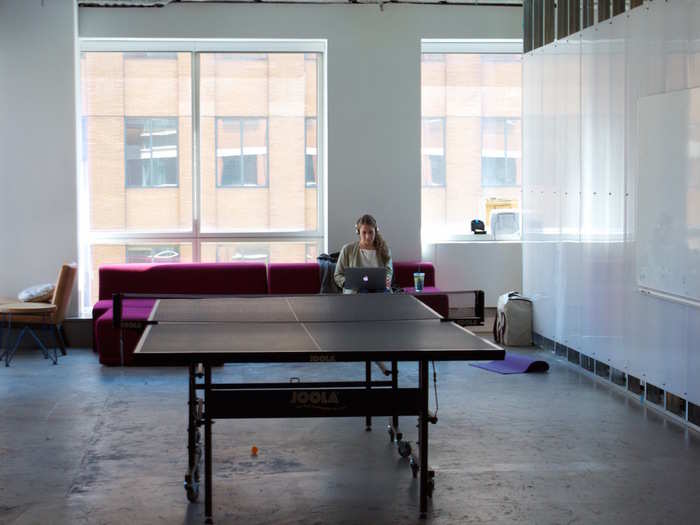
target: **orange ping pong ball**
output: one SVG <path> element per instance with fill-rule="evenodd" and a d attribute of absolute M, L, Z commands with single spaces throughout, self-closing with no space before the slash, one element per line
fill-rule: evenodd
<path fill-rule="evenodd" d="M 257 456 L 259 449 L 254 444 L 251 448 L 251 455 L 253 456 Z"/>

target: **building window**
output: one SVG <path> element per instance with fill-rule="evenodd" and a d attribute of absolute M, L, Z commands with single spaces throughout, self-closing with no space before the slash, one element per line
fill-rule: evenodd
<path fill-rule="evenodd" d="M 482 187 L 517 186 L 517 165 L 516 161 L 520 156 L 520 151 L 515 149 L 509 142 L 509 138 L 517 131 L 519 133 L 519 119 L 495 118 L 482 118 L 482 153 L 481 157 L 482 177 Z"/>
<path fill-rule="evenodd" d="M 217 187 L 267 187 L 268 151 L 268 145 L 267 118 L 241 118 L 217 117 L 216 122 L 216 151 Z"/>
<path fill-rule="evenodd" d="M 313 187 L 317 186 L 317 134 L 316 130 L 317 126 L 317 119 L 313 117 L 305 119 L 305 183 L 307 187 Z"/>
<path fill-rule="evenodd" d="M 446 182 L 445 163 L 445 118 L 430 118 L 422 118 L 422 184 L 425 188 L 433 186 L 444 187 Z"/>
<path fill-rule="evenodd" d="M 161 118 L 125 117 L 126 186 L 131 188 L 140 187 L 174 187 L 178 185 L 178 118 Z"/>

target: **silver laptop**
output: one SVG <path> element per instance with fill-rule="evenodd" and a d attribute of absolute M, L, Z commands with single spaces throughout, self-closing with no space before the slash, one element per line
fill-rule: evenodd
<path fill-rule="evenodd" d="M 386 268 L 382 267 L 351 267 L 345 269 L 345 279 L 344 288 L 360 292 L 384 292 L 386 289 Z"/>

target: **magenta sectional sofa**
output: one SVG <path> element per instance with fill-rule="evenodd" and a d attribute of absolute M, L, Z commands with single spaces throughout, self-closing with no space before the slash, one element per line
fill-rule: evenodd
<path fill-rule="evenodd" d="M 93 308 L 93 348 L 99 355 L 99 362 L 105 365 L 121 365 L 121 358 L 118 330 L 113 327 L 112 297 L 113 293 L 238 295 L 243 294 L 314 294 L 320 291 L 320 267 L 318 263 L 207 263 L 166 263 L 162 264 L 123 264 L 102 266 L 99 270 L 99 299 Z M 394 285 L 405 288 L 408 293 L 415 293 L 413 287 L 413 271 L 425 272 L 425 288 L 423 293 L 416 293 L 420 299 L 444 317 L 448 316 L 449 308 L 447 295 L 441 294 L 435 286 L 435 271 L 432 263 L 416 262 L 394 262 Z M 150 313 L 154 303 L 153 299 L 126 298 L 123 303 L 123 320 L 145 320 Z M 124 330 L 124 365 L 132 364 L 132 355 L 141 334 L 133 330 Z"/>
<path fill-rule="evenodd" d="M 270 263 L 268 266 L 268 292 L 271 294 L 292 294 L 296 295 L 301 294 L 314 294 L 319 293 L 320 287 L 320 267 L 318 263 Z"/>

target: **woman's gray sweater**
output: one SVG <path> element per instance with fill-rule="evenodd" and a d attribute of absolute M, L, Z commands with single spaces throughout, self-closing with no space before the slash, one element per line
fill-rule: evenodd
<path fill-rule="evenodd" d="M 344 245 L 341 250 L 335 268 L 334 279 L 338 287 L 342 289 L 345 281 L 345 268 L 352 267 L 361 267 L 360 244 L 358 241 Z M 393 274 L 393 267 L 390 249 L 388 259 L 383 264 L 387 272 L 387 280 L 390 284 Z M 381 264 L 380 256 L 377 253 L 377 257 Z"/>

